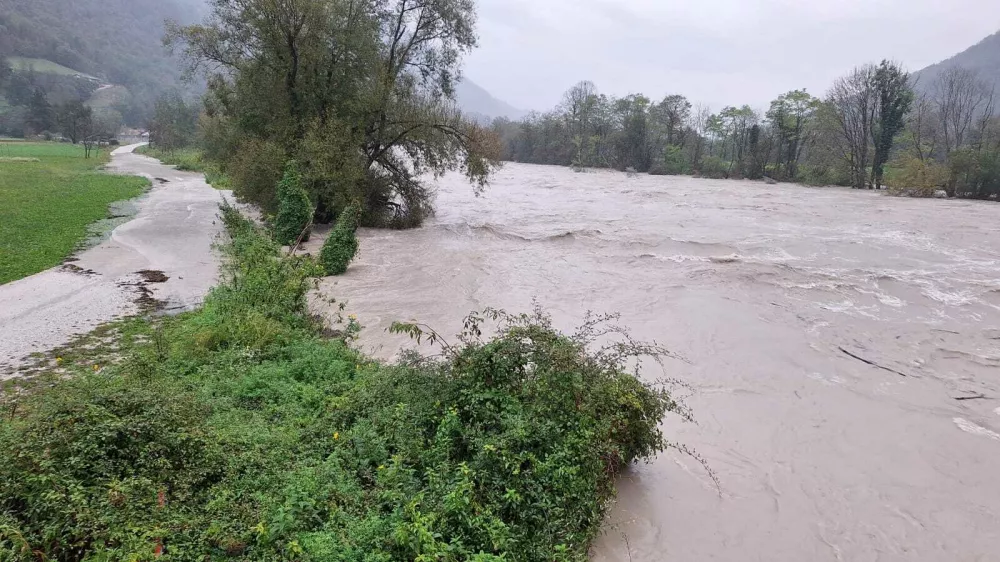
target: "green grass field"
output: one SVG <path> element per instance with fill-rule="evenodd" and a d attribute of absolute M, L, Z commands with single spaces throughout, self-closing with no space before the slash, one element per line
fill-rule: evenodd
<path fill-rule="evenodd" d="M 144 178 L 110 175 L 97 170 L 109 158 L 105 151 L 98 158 L 85 159 L 83 146 L 48 143 L 0 142 L 0 284 L 19 279 L 57 265 L 75 250 L 86 236 L 88 224 L 107 217 L 109 203 L 139 196 L 149 184 Z"/>
<path fill-rule="evenodd" d="M 8 58 L 9 63 L 15 70 L 22 71 L 33 69 L 35 72 L 57 74 L 71 76 L 76 75 L 80 75 L 84 77 L 96 79 L 95 77 L 86 74 L 45 59 L 30 58 L 13 56 Z"/>

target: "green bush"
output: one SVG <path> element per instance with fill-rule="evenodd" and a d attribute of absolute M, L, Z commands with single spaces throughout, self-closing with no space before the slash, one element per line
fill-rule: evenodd
<path fill-rule="evenodd" d="M 312 266 L 307 259 L 282 258 L 276 243 L 228 206 L 222 214 L 230 235 L 222 284 L 210 293 L 203 308 L 180 316 L 134 322 L 135 335 L 117 341 L 122 358 L 97 372 L 88 365 L 69 380 L 61 375 L 0 416 L 0 560 L 81 562 L 151 560 L 161 551 L 163 560 L 348 561 L 584 561 L 614 491 L 615 479 L 627 464 L 662 450 L 666 444 L 657 425 L 667 411 L 681 411 L 664 390 L 644 383 L 626 369 L 637 355 L 663 352 L 622 337 L 623 345 L 607 345 L 613 318 L 590 320 L 574 335 L 560 334 L 542 313 L 514 316 L 495 311 L 469 317 L 464 334 L 436 360 L 409 355 L 396 365 L 385 365 L 364 357 L 339 340 L 323 340 L 304 306 Z M 443 342 L 437 334 L 415 325 L 397 325 L 393 329 Z M 485 341 L 479 336 L 483 322 L 496 322 L 498 336 Z"/>
<path fill-rule="evenodd" d="M 706 178 L 721 179 L 727 178 L 729 173 L 729 163 L 719 157 L 713 156 L 709 156 L 702 159 L 698 170 L 698 174 Z"/>
<path fill-rule="evenodd" d="M 225 465 L 222 451 L 204 422 L 211 409 L 174 380 L 145 377 L 138 370 L 109 376 L 93 375 L 62 383 L 53 390 L 29 399 L 21 416 L 4 425 L 0 434 L 0 491 L 0 560 L 118 560 L 126 550 L 148 556 L 171 528 L 178 531 L 185 526 L 191 504 L 206 501 L 209 490 L 222 478 Z M 112 558 L 85 558 L 84 552 L 106 549 Z M 31 551 L 45 553 L 36 557 Z"/>
<path fill-rule="evenodd" d="M 947 182 L 947 170 L 942 166 L 931 160 L 923 160 L 908 154 L 902 154 L 891 162 L 891 166 L 887 167 L 885 181 L 891 193 L 898 195 L 909 195 L 919 197 L 930 197 Z"/>
<path fill-rule="evenodd" d="M 665 151 L 663 160 L 653 164 L 648 173 L 651 175 L 681 175 L 690 173 L 690 166 L 686 155 L 682 147 L 678 146 L 668 146 Z"/>
<path fill-rule="evenodd" d="M 952 152 L 948 158 L 948 172 L 951 178 L 952 194 L 957 197 L 983 199 L 994 198 L 1000 195 L 1000 153 L 994 150 L 975 151 L 971 149 L 961 149 Z"/>
<path fill-rule="evenodd" d="M 327 275 L 340 275 L 346 272 L 348 266 L 357 254 L 359 245 L 356 234 L 361 209 L 356 205 L 350 205 L 340 215 L 330 235 L 324 243 L 320 256 L 320 262 Z"/>
<path fill-rule="evenodd" d="M 817 165 L 803 165 L 799 167 L 796 181 L 813 186 L 828 186 L 832 185 L 845 186 L 850 186 L 850 177 L 846 170 L 841 166 L 833 166 L 825 164 Z"/>
<path fill-rule="evenodd" d="M 277 183 L 276 194 L 278 201 L 278 211 L 274 219 L 273 229 L 275 240 L 282 245 L 293 245 L 302 235 L 302 241 L 308 240 L 309 236 L 308 227 L 311 225 L 314 209 L 308 195 L 302 185 L 301 175 L 298 165 L 295 161 L 290 161 L 286 164 L 283 178 Z"/>

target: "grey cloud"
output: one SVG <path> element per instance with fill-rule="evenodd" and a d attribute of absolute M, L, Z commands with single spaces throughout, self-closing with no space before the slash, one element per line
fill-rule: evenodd
<path fill-rule="evenodd" d="M 555 104 L 566 89 L 581 79 L 593 80 L 603 92 L 619 95 L 640 91 L 655 98 L 673 92 L 713 106 L 746 104 L 765 108 L 770 99 L 787 90 L 804 87 L 820 95 L 834 79 L 856 65 L 890 57 L 915 70 L 952 55 L 1000 28 L 1000 3 L 989 0 L 954 0 L 946 5 L 938 0 L 835 0 L 794 2 L 779 0 L 479 0 L 481 48 L 468 57 L 465 74 L 503 100 L 527 109 L 547 109 Z"/>

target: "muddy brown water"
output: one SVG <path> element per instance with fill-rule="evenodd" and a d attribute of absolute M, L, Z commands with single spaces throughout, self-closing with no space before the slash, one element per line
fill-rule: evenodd
<path fill-rule="evenodd" d="M 630 469 L 618 484 L 619 497 L 591 554 L 595 561 L 781 561 L 1000 560 L 1000 205 L 980 202 L 896 199 L 869 192 L 743 182 L 624 175 L 612 172 L 576 173 L 564 168 L 508 164 L 479 199 L 457 175 L 438 181 L 437 217 L 422 229 L 404 232 L 361 231 L 361 255 L 346 276 L 324 281 L 323 292 L 347 303 L 365 326 L 361 343 L 378 356 L 390 357 L 412 342 L 384 332 L 393 320 L 419 320 L 446 334 L 459 332 L 464 314 L 489 306 L 524 312 L 535 298 L 565 330 L 579 324 L 586 311 L 618 312 L 638 337 L 659 341 L 688 360 L 646 370 L 645 377 L 675 376 L 691 384 L 695 425 L 668 418 L 663 424 L 668 438 L 696 449 L 719 475 L 721 495 L 697 461 L 673 451 Z"/>

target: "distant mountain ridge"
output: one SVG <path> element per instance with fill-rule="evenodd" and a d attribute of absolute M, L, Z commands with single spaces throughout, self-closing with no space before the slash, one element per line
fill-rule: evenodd
<path fill-rule="evenodd" d="M 968 49 L 945 60 L 925 68 L 913 74 L 919 89 L 926 90 L 931 87 L 944 72 L 955 67 L 963 67 L 977 72 L 980 79 L 993 84 L 1000 90 L 1000 31 L 982 40 Z"/>
<path fill-rule="evenodd" d="M 471 117 L 479 121 L 487 122 L 498 117 L 505 117 L 512 120 L 518 120 L 526 116 L 529 112 L 518 109 L 503 101 L 496 98 L 486 90 L 467 78 L 463 78 L 456 86 L 456 100 L 461 110 Z"/>

